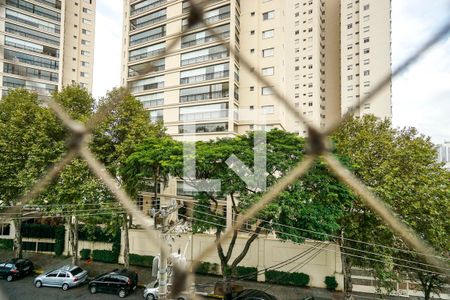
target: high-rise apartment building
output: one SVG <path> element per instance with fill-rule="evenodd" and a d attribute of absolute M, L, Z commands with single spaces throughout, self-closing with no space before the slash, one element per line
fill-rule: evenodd
<path fill-rule="evenodd" d="M 352 0 L 260 0 L 256 1 L 212 0 L 204 2 L 204 18 L 233 50 L 239 53 L 239 57 L 234 56 L 201 24 L 187 27 L 190 1 L 144 0 L 124 0 L 124 27 L 122 77 L 122 85 L 128 86 L 149 111 L 151 121 L 163 120 L 169 134 L 175 137 L 195 136 L 202 139 L 233 135 L 255 129 L 255 118 L 262 115 L 265 120 L 264 129 L 278 128 L 306 135 L 305 124 L 300 121 L 289 107 L 275 97 L 274 88 L 279 90 L 308 122 L 323 128 L 346 112 L 349 105 L 354 105 L 382 78 L 390 73 L 390 0 L 364 1 Z M 386 89 L 372 104 L 363 107 L 357 114 L 373 113 L 381 117 L 390 117 L 391 102 L 390 89 Z M 260 74 L 269 80 L 271 84 L 263 84 L 256 79 L 255 74 Z M 253 64 L 251 70 L 241 67 L 242 58 Z M 169 45 L 175 44 L 167 54 L 163 54 Z M 153 62 L 153 68 L 149 71 L 148 62 Z"/>
<path fill-rule="evenodd" d="M 0 0 L 0 25 L 2 33 L 0 37 L 0 43 L 3 49 L 0 55 L 1 60 L 0 81 L 2 85 L 2 92 L 6 94 L 9 88 L 26 88 L 45 95 L 72 83 L 77 83 L 91 91 L 92 87 L 95 14 L 95 0 Z"/>

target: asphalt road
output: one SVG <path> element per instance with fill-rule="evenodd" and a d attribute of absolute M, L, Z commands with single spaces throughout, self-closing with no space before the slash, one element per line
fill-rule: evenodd
<path fill-rule="evenodd" d="M 86 284 L 81 286 L 64 291 L 62 289 L 58 288 L 43 287 L 38 289 L 33 284 L 33 276 L 29 276 L 12 282 L 8 282 L 4 279 L 0 279 L 0 300 L 67 300 L 76 299 L 99 300 L 121 299 L 118 295 L 108 294 L 90 294 Z M 137 288 L 132 294 L 128 295 L 125 299 L 135 300 L 136 299 L 143 300 L 143 288 Z"/>

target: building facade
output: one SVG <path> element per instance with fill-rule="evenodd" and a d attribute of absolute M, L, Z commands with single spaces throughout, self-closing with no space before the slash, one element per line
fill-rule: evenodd
<path fill-rule="evenodd" d="M 442 144 L 440 144 L 436 146 L 437 152 L 437 158 L 438 162 L 444 163 L 444 167 L 449 170 L 450 170 L 450 142 L 448 141 L 447 141 Z"/>
<path fill-rule="evenodd" d="M 47 95 L 69 84 L 77 83 L 89 90 L 92 91 L 95 13 L 95 0 L 5 0 L 0 1 L 0 26 L 2 34 L 0 40 L 3 50 L 0 55 L 1 68 L 0 73 L 0 79 L 3 94 L 14 88 L 26 88 L 42 95 Z"/>
<path fill-rule="evenodd" d="M 325 0 L 242 1 L 234 0 L 210 0 L 203 3 L 205 20 L 239 56 L 233 55 L 201 24 L 188 28 L 189 1 L 145 0 L 124 0 L 124 17 L 122 77 L 122 84 L 129 87 L 148 110 L 152 121 L 162 120 L 172 136 L 193 139 L 206 139 L 237 134 L 255 129 L 255 117 L 264 116 L 264 129 L 278 128 L 306 135 L 305 125 L 295 114 L 299 113 L 310 123 L 322 128 L 339 119 L 350 107 L 362 99 L 372 87 L 390 73 L 390 0 L 375 1 Z M 391 91 L 388 87 L 370 104 L 363 107 L 356 115 L 374 114 L 382 118 L 391 117 Z M 274 95 L 274 88 L 289 99 L 290 105 L 295 107 L 296 113 Z M 264 76 L 271 84 L 263 84 L 256 79 L 255 72 Z M 252 63 L 251 70 L 241 66 L 241 57 Z M 165 52 L 170 44 L 170 51 Z M 150 71 L 149 62 L 153 65 Z"/>

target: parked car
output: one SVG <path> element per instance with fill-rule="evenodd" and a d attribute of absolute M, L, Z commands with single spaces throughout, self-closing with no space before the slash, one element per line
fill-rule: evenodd
<path fill-rule="evenodd" d="M 43 274 L 38 276 L 34 279 L 34 283 L 35 287 L 40 288 L 43 286 L 54 287 L 61 287 L 65 291 L 70 288 L 78 286 L 85 282 L 87 278 L 88 272 L 79 267 L 74 265 L 67 265 L 60 268 L 53 270 L 47 272 Z"/>
<path fill-rule="evenodd" d="M 138 281 L 138 277 L 137 273 L 126 269 L 120 270 L 115 270 L 111 272 L 103 274 L 90 281 L 88 286 L 91 293 L 94 294 L 98 292 L 117 294 L 122 298 L 125 297 L 136 289 Z"/>
<path fill-rule="evenodd" d="M 233 296 L 233 300 L 276 300 L 277 298 L 272 295 L 268 294 L 263 291 L 251 289 L 247 289 L 238 293 L 237 295 Z"/>
<path fill-rule="evenodd" d="M 34 266 L 32 262 L 30 260 L 26 259 L 19 259 L 15 258 L 8 261 L 10 262 L 5 262 L 0 264 L 0 277 L 5 278 L 9 282 L 19 278 L 21 278 L 30 274 L 34 271 Z"/>
<path fill-rule="evenodd" d="M 144 299 L 147 300 L 155 300 L 159 299 L 159 291 L 158 282 L 154 282 L 147 285 L 144 291 Z M 183 293 L 177 297 L 176 300 L 185 300 L 189 298 L 187 294 Z M 168 284 L 167 289 L 168 287 L 168 291 L 170 294 L 171 288 L 171 284 Z"/>

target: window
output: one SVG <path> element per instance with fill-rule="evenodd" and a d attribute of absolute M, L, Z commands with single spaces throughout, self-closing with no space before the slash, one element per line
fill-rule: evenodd
<path fill-rule="evenodd" d="M 58 45 L 59 45 L 60 41 L 58 37 L 41 32 L 19 26 L 13 24 L 7 23 L 5 23 L 5 30 L 6 32 L 16 34 L 25 37 L 44 42 L 49 44 Z"/>
<path fill-rule="evenodd" d="M 271 38 L 274 37 L 274 31 L 272 28 L 271 30 L 267 30 L 262 32 L 262 38 L 265 39 Z"/>
<path fill-rule="evenodd" d="M 197 87 L 182 89 L 180 91 L 179 101 L 182 103 L 187 102 L 215 99 L 225 98 L 229 97 L 229 83 L 221 83 L 219 84 L 215 84 Z"/>
<path fill-rule="evenodd" d="M 82 23 L 87 24 L 92 24 L 92 21 L 90 19 L 82 18 Z"/>
<path fill-rule="evenodd" d="M 252 35 L 254 35 L 255 34 L 255 30 L 251 30 L 250 33 Z"/>
<path fill-rule="evenodd" d="M 161 53 L 165 50 L 165 42 L 164 42 L 145 47 L 130 51 L 129 54 L 129 61 L 134 61 L 153 56 L 155 56 Z"/>
<path fill-rule="evenodd" d="M 55 60 L 45 58 L 27 54 L 10 50 L 8 49 L 4 49 L 4 57 L 6 60 L 15 61 L 36 66 L 54 69 L 58 69 L 59 67 L 59 62 Z"/>
<path fill-rule="evenodd" d="M 225 58 L 229 56 L 228 50 L 222 45 L 211 47 L 198 50 L 182 54 L 181 57 L 181 65 L 183 66 L 212 60 L 216 60 Z"/>
<path fill-rule="evenodd" d="M 215 40 L 212 34 L 207 30 L 203 31 L 202 31 L 187 35 L 182 37 L 181 46 L 183 48 L 189 47 L 206 43 L 211 42 Z M 225 25 L 224 25 L 217 27 L 214 28 L 217 33 L 224 39 L 228 38 L 230 35 L 230 29 L 229 24 Z"/>
<path fill-rule="evenodd" d="M 250 86 L 249 90 L 250 88 L 250 91 L 254 91 L 254 86 Z"/>
<path fill-rule="evenodd" d="M 10 234 L 10 224 L 0 224 L 0 235 L 5 236 L 9 236 Z"/>
<path fill-rule="evenodd" d="M 80 72 L 80 76 L 82 77 L 86 77 L 84 78 L 88 77 L 88 73 L 86 72 Z"/>
<path fill-rule="evenodd" d="M 52 33 L 60 33 L 60 26 L 55 24 L 38 19 L 9 9 L 7 7 L 6 12 L 6 18 L 9 19 L 20 22 L 44 31 Z"/>
<path fill-rule="evenodd" d="M 86 35 L 91 35 L 91 31 L 86 29 L 82 29 L 82 33 Z"/>
<path fill-rule="evenodd" d="M 263 115 L 272 114 L 274 113 L 274 106 L 272 105 L 264 105 L 266 106 L 262 106 L 261 109 Z"/>
<path fill-rule="evenodd" d="M 352 28 L 352 24 L 348 24 L 347 27 L 347 29 L 351 29 Z"/>
<path fill-rule="evenodd" d="M 90 54 L 90 52 L 85 50 L 81 50 L 81 55 L 85 56 L 89 56 Z"/>
<path fill-rule="evenodd" d="M 85 61 L 81 61 L 81 66 L 86 67 L 90 66 L 89 65 L 89 63 Z"/>
<path fill-rule="evenodd" d="M 265 57 L 270 57 L 274 55 L 274 48 L 269 48 L 267 49 L 263 49 L 262 52 L 262 56 Z"/>
<path fill-rule="evenodd" d="M 364 49 L 363 53 L 366 54 L 367 54 L 371 51 L 369 50 L 371 49 L 368 48 Z"/>
<path fill-rule="evenodd" d="M 363 32 L 366 33 L 370 31 L 370 26 L 364 26 L 363 28 Z"/>
<path fill-rule="evenodd" d="M 161 109 L 159 110 L 154 110 L 149 112 L 150 121 L 153 122 L 158 122 L 163 121 L 163 110 Z"/>
<path fill-rule="evenodd" d="M 273 93 L 273 88 L 271 87 L 262 87 L 261 92 L 262 95 L 272 95 Z"/>
<path fill-rule="evenodd" d="M 180 125 L 179 128 L 179 132 L 180 134 L 187 133 L 197 133 L 218 132 L 223 132 L 228 130 L 228 124 L 229 123 L 226 122 L 222 123 L 201 124 L 191 125 Z"/>
<path fill-rule="evenodd" d="M 371 7 L 369 6 L 371 5 L 367 4 L 363 6 L 363 10 L 365 11 L 369 9 Z"/>
<path fill-rule="evenodd" d="M 163 88 L 164 86 L 164 76 L 155 76 L 157 77 L 152 77 L 132 82 L 131 85 L 131 91 L 135 93 L 154 89 Z"/>
<path fill-rule="evenodd" d="M 152 13 L 135 19 L 131 21 L 130 25 L 130 29 L 133 30 L 152 24 L 159 22 L 166 19 L 167 17 L 166 13 L 166 9 L 163 9 Z"/>
<path fill-rule="evenodd" d="M 270 11 L 263 13 L 263 20 L 268 20 L 273 19 L 275 15 L 275 11 L 273 10 L 271 11 Z"/>
<path fill-rule="evenodd" d="M 370 17 L 371 16 L 367 15 L 363 17 L 363 21 L 369 21 Z"/>
<path fill-rule="evenodd" d="M 90 41 L 82 39 L 81 44 L 84 45 L 89 45 L 92 43 Z"/>
<path fill-rule="evenodd" d="M 82 9 L 83 13 L 92 14 L 92 10 L 91 10 L 87 8 L 84 8 Z"/>
<path fill-rule="evenodd" d="M 153 93 L 155 94 L 151 94 L 142 96 L 138 96 L 135 98 L 142 102 L 144 108 L 152 108 L 150 107 L 160 106 L 164 104 L 164 93 Z"/>
<path fill-rule="evenodd" d="M 226 64 L 221 64 L 204 67 L 180 72 L 180 84 L 188 84 L 193 83 L 222 78 L 228 77 L 229 73 L 229 63 L 224 63 Z"/>
<path fill-rule="evenodd" d="M 370 61 L 370 59 L 364 59 L 363 62 L 364 65 L 369 65 Z"/>
<path fill-rule="evenodd" d="M 371 38 L 367 37 L 363 39 L 363 43 L 369 43 L 370 39 Z"/>
<path fill-rule="evenodd" d="M 145 42 L 157 39 L 165 36 L 166 34 L 166 25 L 158 27 L 154 28 L 153 28 L 149 30 L 141 32 L 137 34 L 133 35 L 130 36 L 130 46 L 136 45 Z"/>
<path fill-rule="evenodd" d="M 364 70 L 363 74 L 365 75 L 363 76 L 369 76 L 370 74 L 370 70 Z"/>
<path fill-rule="evenodd" d="M 274 75 L 274 67 L 266 67 L 268 68 L 263 68 L 262 71 L 262 75 L 265 76 L 270 76 Z"/>
<path fill-rule="evenodd" d="M 182 107 L 179 110 L 179 121 L 201 121 L 218 119 L 227 118 L 228 116 L 228 103 L 219 103 L 215 104 L 199 105 L 194 106 Z"/>

